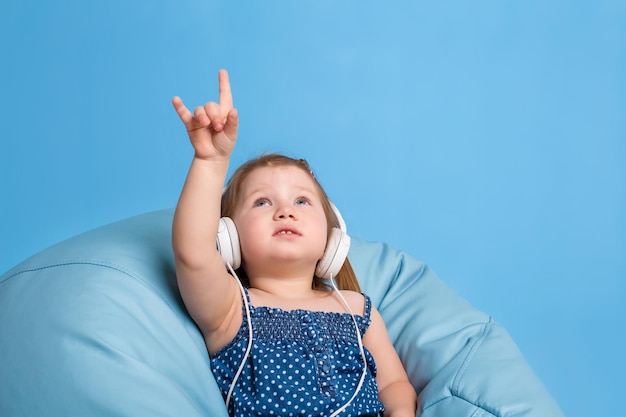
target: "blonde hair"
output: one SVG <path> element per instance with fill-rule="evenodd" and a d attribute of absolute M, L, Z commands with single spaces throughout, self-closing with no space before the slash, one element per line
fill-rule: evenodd
<path fill-rule="evenodd" d="M 221 204 L 221 216 L 231 217 L 242 198 L 242 187 L 247 177 L 256 169 L 265 167 L 292 166 L 299 168 L 310 174 L 319 195 L 327 221 L 327 233 L 330 237 L 331 228 L 340 228 L 340 222 L 332 207 L 331 201 L 311 170 L 305 159 L 295 159 L 279 154 L 272 153 L 261 155 L 242 164 L 231 176 L 222 195 Z M 338 289 L 361 292 L 360 285 L 347 257 L 342 267 L 335 278 Z M 314 276 L 312 288 L 317 289 L 332 289 L 321 278 Z M 245 286 L 249 287 L 249 281 L 244 269 L 240 268 L 237 273 Z"/>

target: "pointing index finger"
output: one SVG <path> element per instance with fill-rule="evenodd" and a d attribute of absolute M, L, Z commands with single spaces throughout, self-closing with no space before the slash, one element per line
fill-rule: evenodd
<path fill-rule="evenodd" d="M 223 69 L 218 72 L 219 86 L 219 97 L 220 107 L 224 106 L 225 108 L 230 109 L 233 107 L 233 102 L 231 89 L 229 79 L 228 72 Z"/>

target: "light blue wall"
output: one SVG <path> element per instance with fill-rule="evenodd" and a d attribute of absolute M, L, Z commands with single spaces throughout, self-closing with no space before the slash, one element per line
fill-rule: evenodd
<path fill-rule="evenodd" d="M 180 94 L 191 107 L 216 98 L 216 71 L 228 68 L 242 124 L 234 164 L 269 149 L 307 158 L 346 219 L 351 235 L 392 244 L 429 263 L 448 284 L 506 326 L 568 416 L 620 415 L 618 387 L 623 387 L 626 313 L 626 5 L 623 1 L 408 1 L 390 2 L 357 0 L 276 2 L 114 0 L 97 2 L 65 1 L 3 2 L 0 8 L 1 79 L 0 128 L 0 273 L 49 245 L 95 227 L 130 216 L 175 205 L 192 154 L 183 129 L 170 105 L 171 96 Z"/>

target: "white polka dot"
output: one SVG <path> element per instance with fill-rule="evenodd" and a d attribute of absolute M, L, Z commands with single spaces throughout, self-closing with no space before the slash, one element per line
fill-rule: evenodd
<path fill-rule="evenodd" d="M 292 416 L 299 415 L 328 415 L 351 398 L 362 372 L 361 357 L 351 316 L 344 314 L 299 311 L 288 312 L 275 308 L 271 315 L 266 307 L 252 308 L 254 342 L 252 352 L 234 391 L 231 411 L 237 416 L 266 415 Z M 240 364 L 247 346 L 247 324 L 244 320 L 235 340 L 220 352 L 211 358 L 211 365 L 217 383 L 224 394 L 228 391 L 233 377 Z M 345 415 L 376 414 L 382 410 L 382 404 L 378 401 L 375 380 L 376 369 L 370 353 L 366 352 L 369 370 L 361 393 L 344 413 Z M 366 318 L 356 317 L 362 334 L 369 324 L 370 300 L 366 298 Z M 304 327 L 303 319 L 305 315 L 311 318 Z M 331 383 L 326 388 L 322 390 L 322 383 Z M 322 364 L 327 364 L 322 373 Z"/>

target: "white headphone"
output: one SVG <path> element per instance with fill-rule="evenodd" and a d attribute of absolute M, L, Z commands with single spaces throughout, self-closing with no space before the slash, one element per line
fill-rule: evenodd
<path fill-rule="evenodd" d="M 315 275 L 319 277 L 328 279 L 336 276 L 343 265 L 348 254 L 350 245 L 350 238 L 347 232 L 345 223 L 338 209 L 331 203 L 332 208 L 340 224 L 340 228 L 332 228 L 331 232 L 329 236 L 324 254 L 318 263 L 316 268 Z M 241 265 L 241 254 L 238 234 L 234 222 L 229 217 L 221 217 L 219 223 L 217 237 L 217 249 L 220 253 L 225 263 L 231 265 L 233 269 L 238 269 Z"/>
<path fill-rule="evenodd" d="M 346 225 L 338 209 L 331 203 L 332 208 L 340 224 L 339 228 L 332 228 L 329 236 L 324 254 L 316 266 L 315 276 L 329 280 L 332 287 L 338 294 L 352 318 L 355 328 L 363 365 L 363 370 L 358 385 L 349 401 L 333 413 L 330 417 L 336 417 L 352 403 L 359 393 L 363 385 L 367 370 L 367 362 L 362 341 L 360 330 L 349 305 L 337 287 L 334 279 L 343 265 L 348 255 L 350 244 L 350 238 L 347 232 Z M 229 407 L 235 385 L 244 367 L 251 350 L 253 342 L 253 332 L 250 311 L 245 291 L 236 274 L 235 270 L 241 266 L 241 254 L 238 234 L 234 222 L 228 217 L 221 217 L 219 223 L 217 238 L 217 247 L 227 267 L 239 285 L 246 313 L 246 318 L 248 325 L 248 344 L 244 356 L 228 390 L 225 401 L 227 409 Z"/>

